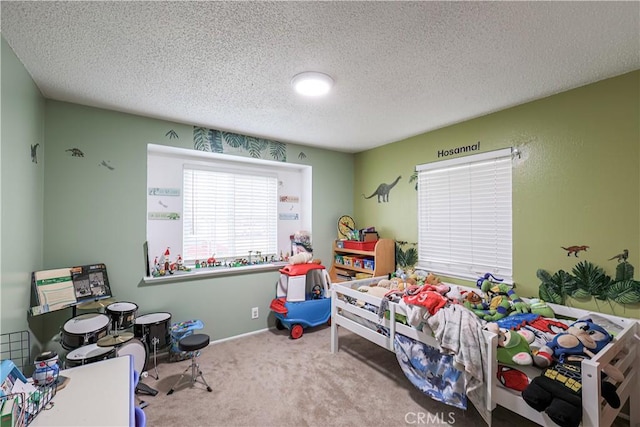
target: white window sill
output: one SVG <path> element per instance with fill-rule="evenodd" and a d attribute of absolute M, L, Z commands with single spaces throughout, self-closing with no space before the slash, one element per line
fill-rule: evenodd
<path fill-rule="evenodd" d="M 236 267 L 223 267 L 201 268 L 191 268 L 191 271 L 179 271 L 164 276 L 148 277 L 143 278 L 144 283 L 153 284 L 163 282 L 173 282 L 200 279 L 219 276 L 243 274 L 258 272 L 278 270 L 288 264 L 287 262 L 274 262 L 272 263 L 260 264 L 248 266 Z"/>

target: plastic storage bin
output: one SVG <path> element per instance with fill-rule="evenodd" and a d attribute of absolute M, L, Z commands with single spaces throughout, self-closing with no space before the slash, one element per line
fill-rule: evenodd
<path fill-rule="evenodd" d="M 343 242 L 345 250 L 346 249 L 351 249 L 367 251 L 373 251 L 375 248 L 377 241 L 362 242 L 358 241 L 351 241 L 347 240 Z"/>
<path fill-rule="evenodd" d="M 373 270 L 375 269 L 375 263 L 374 259 L 365 258 L 364 261 L 364 265 L 363 267 L 364 269 Z"/>

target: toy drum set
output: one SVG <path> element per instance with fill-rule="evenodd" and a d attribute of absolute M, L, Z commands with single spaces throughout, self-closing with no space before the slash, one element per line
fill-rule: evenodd
<path fill-rule="evenodd" d="M 134 335 L 141 338 L 148 348 L 152 349 L 154 362 L 155 378 L 159 379 L 157 368 L 157 350 L 170 346 L 171 342 L 170 328 L 171 314 L 164 312 L 156 313 L 147 314 L 135 319 L 134 328 Z"/>
<path fill-rule="evenodd" d="M 78 315 L 68 320 L 64 325 L 61 331 L 61 344 L 64 349 L 69 350 L 65 362 L 65 367 L 70 368 L 125 355 L 132 355 L 134 369 L 140 373 L 144 371 L 149 355 L 149 351 L 153 351 L 154 365 L 157 380 L 159 378 L 157 370 L 157 351 L 171 345 L 170 323 L 171 313 L 152 313 L 137 317 L 138 305 L 131 302 L 116 302 L 106 305 L 105 301 L 88 304 L 80 308 L 105 308 L 105 313 L 94 312 Z"/>

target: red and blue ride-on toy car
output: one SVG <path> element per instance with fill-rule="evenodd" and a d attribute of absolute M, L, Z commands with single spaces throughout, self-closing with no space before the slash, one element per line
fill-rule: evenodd
<path fill-rule="evenodd" d="M 270 307 L 276 318 L 276 329 L 283 330 L 286 326 L 289 330 L 290 339 L 299 339 L 303 334 L 304 328 L 312 327 L 324 324 L 330 324 L 331 312 L 331 300 L 329 292 L 330 278 L 324 266 L 313 263 L 288 265 L 279 270 L 281 274 L 276 291 L 276 298 L 272 300 Z"/>

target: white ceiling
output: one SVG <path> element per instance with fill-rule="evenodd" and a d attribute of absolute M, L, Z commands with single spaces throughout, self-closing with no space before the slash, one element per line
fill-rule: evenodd
<path fill-rule="evenodd" d="M 266 138 L 350 152 L 358 152 L 640 68 L 640 2 L 280 2 L 30 2 L 1 1 L 1 33 L 31 75 L 45 97 Z M 304 99 L 292 92 L 289 81 L 297 73 L 308 70 L 328 73 L 336 83 L 328 98 Z"/>

